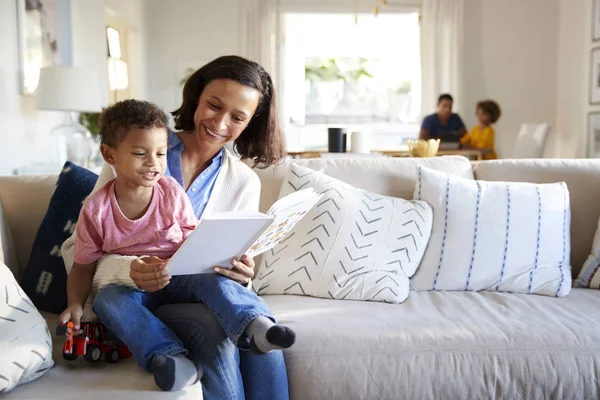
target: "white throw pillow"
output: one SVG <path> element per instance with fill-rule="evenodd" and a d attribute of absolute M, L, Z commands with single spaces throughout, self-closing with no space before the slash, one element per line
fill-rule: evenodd
<path fill-rule="evenodd" d="M 598 227 L 594 237 L 591 253 L 586 260 L 575 283 L 575 287 L 584 288 L 600 289 L 600 273 L 598 273 L 600 269 L 600 218 L 598 221 Z"/>
<path fill-rule="evenodd" d="M 361 190 L 321 173 L 292 163 L 281 188 L 280 198 L 299 189 L 312 187 L 323 194 L 323 198 L 294 228 L 283 241 L 263 256 L 253 285 L 259 294 L 293 294 L 335 299 L 362 300 L 401 303 L 409 296 L 409 277 L 413 275 L 424 253 L 431 230 L 432 222 L 431 206 L 421 201 L 408 201 Z"/>
<path fill-rule="evenodd" d="M 413 288 L 417 290 L 505 291 L 519 293 L 539 294 L 562 297 L 567 295 L 571 289 L 570 250 L 570 217 L 569 194 L 565 183 L 540 184 L 505 182 L 474 181 L 418 166 L 418 180 L 414 195 L 415 199 L 424 200 L 432 206 L 434 215 L 432 234 L 420 267 L 412 280 Z"/>
<path fill-rule="evenodd" d="M 6 393 L 18 385 L 34 380 L 42 375 L 53 366 L 51 338 L 46 322 L 17 283 L 13 275 L 6 265 L 0 262 L 0 393 Z"/>

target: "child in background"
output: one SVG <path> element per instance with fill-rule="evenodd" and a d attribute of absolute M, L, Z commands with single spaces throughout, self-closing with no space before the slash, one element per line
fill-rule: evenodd
<path fill-rule="evenodd" d="M 163 260 L 169 259 L 196 227 L 197 221 L 193 208 L 183 188 L 171 176 L 165 176 L 168 139 L 167 116 L 160 108 L 149 102 L 134 100 L 124 100 L 105 110 L 101 117 L 101 152 L 104 160 L 114 168 L 117 177 L 90 195 L 82 207 L 75 231 L 74 262 L 67 281 L 68 308 L 59 316 L 59 321 L 67 325 L 67 340 L 80 333 L 80 321 L 85 303 L 90 292 L 97 261 L 105 254 L 158 257 Z M 243 339 L 249 340 L 249 350 L 261 354 L 277 349 L 290 347 L 294 342 L 296 334 L 290 329 L 277 324 L 264 301 L 245 287 L 223 276 L 215 274 L 173 276 L 165 287 L 155 292 L 148 292 L 112 284 L 100 289 L 92 307 L 104 325 L 129 348 L 140 366 L 153 372 L 155 381 L 160 388 L 168 391 L 181 389 L 196 382 L 201 376 L 202 371 L 186 357 L 187 351 L 181 342 L 151 311 L 164 304 L 202 302 L 215 314 L 232 341 L 244 345 Z"/>
<path fill-rule="evenodd" d="M 477 103 L 476 112 L 479 124 L 472 129 L 471 131 L 460 139 L 460 145 L 480 149 L 487 149 L 490 151 L 482 156 L 485 161 L 498 158 L 494 148 L 495 132 L 491 125 L 497 122 L 501 115 L 501 110 L 498 104 L 492 100 L 485 100 Z"/>

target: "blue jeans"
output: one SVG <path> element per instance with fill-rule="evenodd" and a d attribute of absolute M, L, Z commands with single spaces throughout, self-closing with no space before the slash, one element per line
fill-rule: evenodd
<path fill-rule="evenodd" d="M 155 315 L 163 321 L 183 342 L 189 351 L 188 358 L 202 366 L 204 374 L 201 381 L 205 400 L 289 400 L 287 375 L 283 351 L 273 351 L 264 355 L 256 355 L 247 351 L 239 351 L 229 339 L 209 309 L 203 304 L 162 305 L 155 311 Z"/>
<path fill-rule="evenodd" d="M 243 286 L 227 278 L 217 274 L 197 274 L 199 275 L 177 276 L 172 278 L 168 286 L 158 291 L 150 293 L 115 285 L 109 285 L 100 290 L 95 299 L 93 309 L 100 319 L 112 333 L 127 345 L 140 366 L 149 370 L 154 356 L 161 355 L 187 354 L 187 350 L 179 338 L 161 321 L 152 312 L 161 305 L 180 303 L 204 303 L 211 311 L 230 340 L 235 344 L 240 340 L 248 323 L 260 316 L 274 318 L 263 300 L 254 293 Z"/>

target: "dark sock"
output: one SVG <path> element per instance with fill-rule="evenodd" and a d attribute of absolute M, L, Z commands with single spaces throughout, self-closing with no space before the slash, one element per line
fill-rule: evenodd
<path fill-rule="evenodd" d="M 274 324 L 268 317 L 258 317 L 249 324 L 245 331 L 246 335 L 250 338 L 250 349 L 257 354 L 263 354 L 273 350 L 289 348 L 295 343 L 295 333 L 290 328 L 283 326 Z"/>
<path fill-rule="evenodd" d="M 156 384 L 164 391 L 177 391 L 193 384 L 198 381 L 202 374 L 202 370 L 197 368 L 196 365 L 182 354 L 171 356 L 155 356 L 152 362 L 152 369 Z"/>

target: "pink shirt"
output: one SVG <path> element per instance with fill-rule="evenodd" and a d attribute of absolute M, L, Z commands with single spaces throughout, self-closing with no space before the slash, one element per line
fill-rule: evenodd
<path fill-rule="evenodd" d="M 156 256 L 163 259 L 170 258 L 194 229 L 198 222 L 190 202 L 182 187 L 172 177 L 164 176 L 155 184 L 149 208 L 143 216 L 135 220 L 130 220 L 122 213 L 115 196 L 115 180 L 111 181 L 87 198 L 81 210 L 75 231 L 74 262 L 80 264 L 89 264 L 95 262 L 106 254 L 113 254 L 143 256 Z"/>

